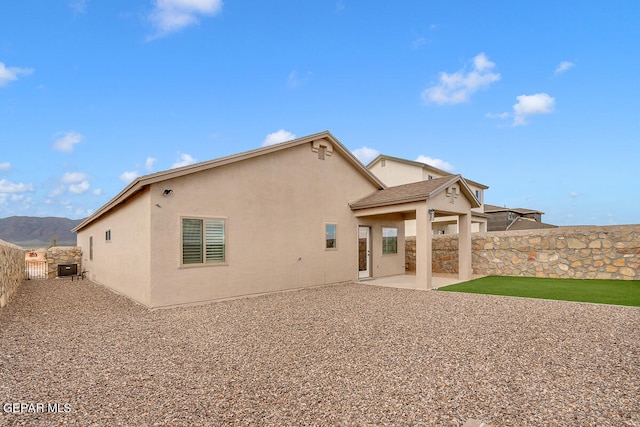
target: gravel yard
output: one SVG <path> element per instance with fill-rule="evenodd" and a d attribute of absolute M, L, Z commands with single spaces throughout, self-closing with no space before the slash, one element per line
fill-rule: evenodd
<path fill-rule="evenodd" d="M 461 426 L 472 417 L 494 426 L 640 426 L 640 308 L 624 307 L 431 291 L 419 291 L 360 285 L 341 285 L 179 308 L 150 311 L 91 282 L 60 280 L 28 281 L 0 315 L 0 425 L 192 426 L 241 425 L 392 425 Z"/>

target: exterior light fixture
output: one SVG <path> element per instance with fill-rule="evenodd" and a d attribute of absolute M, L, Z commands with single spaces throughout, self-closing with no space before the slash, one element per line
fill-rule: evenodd
<path fill-rule="evenodd" d="M 173 190 L 171 189 L 165 189 L 163 192 L 163 196 L 168 196 L 172 194 L 173 192 Z"/>
<path fill-rule="evenodd" d="M 429 220 L 432 222 L 434 221 L 435 217 L 435 210 L 433 209 L 429 209 L 428 212 L 429 216 Z"/>

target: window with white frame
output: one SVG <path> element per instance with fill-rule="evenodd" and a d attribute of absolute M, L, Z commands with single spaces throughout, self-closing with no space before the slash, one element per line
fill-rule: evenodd
<path fill-rule="evenodd" d="M 226 259 L 226 240 L 225 219 L 187 218 L 182 218 L 182 264 L 194 264 L 223 263 Z"/>
<path fill-rule="evenodd" d="M 398 232 L 397 228 L 391 227 L 382 227 L 382 244 L 383 254 L 397 254 L 397 236 Z"/>
<path fill-rule="evenodd" d="M 337 249 L 337 224 L 325 224 L 325 249 Z"/>
<path fill-rule="evenodd" d="M 105 241 L 110 242 L 111 240 L 111 231 L 109 228 L 107 231 L 106 229 L 105 236 Z"/>

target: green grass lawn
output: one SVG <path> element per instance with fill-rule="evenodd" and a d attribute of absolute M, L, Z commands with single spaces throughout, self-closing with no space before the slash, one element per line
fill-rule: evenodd
<path fill-rule="evenodd" d="M 573 279 L 557 279 L 522 277 L 489 276 L 482 278 L 439 288 L 442 291 L 462 292 L 547 299 L 554 300 L 574 301 L 633 306 L 640 306 L 640 280 L 629 281 L 621 280 Z"/>

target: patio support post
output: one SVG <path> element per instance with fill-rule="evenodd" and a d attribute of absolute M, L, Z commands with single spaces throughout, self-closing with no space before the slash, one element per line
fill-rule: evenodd
<path fill-rule="evenodd" d="M 428 212 L 428 207 L 426 202 L 422 202 L 416 209 L 416 284 L 418 289 L 432 289 L 432 226 Z"/>
<path fill-rule="evenodd" d="M 459 279 L 468 280 L 472 278 L 472 252 L 471 229 L 471 214 L 461 214 L 458 216 L 459 232 L 458 253 L 459 259 Z"/>

